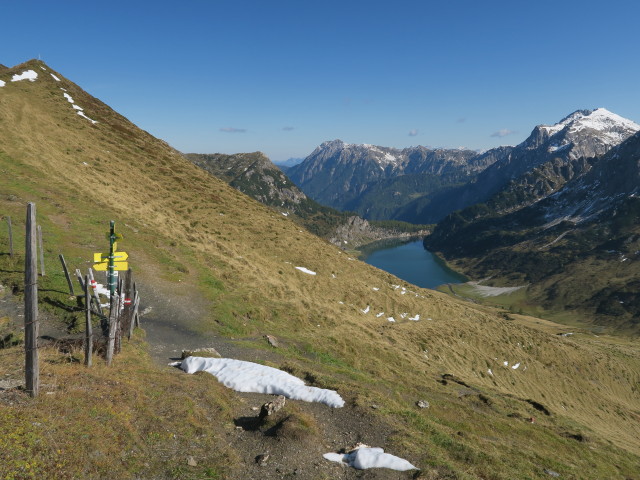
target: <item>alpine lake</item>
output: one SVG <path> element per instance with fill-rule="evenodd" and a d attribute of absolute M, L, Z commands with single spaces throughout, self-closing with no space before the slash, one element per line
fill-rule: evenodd
<path fill-rule="evenodd" d="M 388 272 L 410 283 L 420 287 L 434 289 L 441 285 L 451 283 L 463 283 L 467 281 L 466 277 L 448 268 L 442 260 L 424 248 L 422 239 L 412 239 L 410 240 L 387 240 L 371 244 L 361 248 L 360 259 L 371 265 Z"/>

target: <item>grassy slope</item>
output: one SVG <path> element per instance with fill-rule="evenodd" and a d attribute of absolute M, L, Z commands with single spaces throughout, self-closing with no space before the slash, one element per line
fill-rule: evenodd
<path fill-rule="evenodd" d="M 619 343 L 586 335 L 566 339 L 505 319 L 490 309 L 461 302 L 439 293 L 408 286 L 412 294 L 392 287 L 399 280 L 357 261 L 306 232 L 288 220 L 202 172 L 167 145 L 142 132 L 67 81 L 62 85 L 98 124 L 94 126 L 73 113 L 55 81 L 43 74 L 35 83 L 8 84 L 0 93 L 1 210 L 20 220 L 26 201 L 35 201 L 48 243 L 47 254 L 52 267 L 59 250 L 78 268 L 100 249 L 108 219 L 117 219 L 133 266 L 143 281 L 152 282 L 157 274 L 175 286 L 174 296 L 189 299 L 194 290 L 202 294 L 207 313 L 192 326 L 250 340 L 268 332 L 280 336 L 286 346 L 277 352 L 281 360 L 272 363 L 312 374 L 319 385 L 337 389 L 350 403 L 381 406 L 371 414 L 381 416 L 398 432 L 389 441 L 395 453 L 409 457 L 436 478 L 537 478 L 547 467 L 569 478 L 612 478 L 636 475 L 640 450 L 640 421 L 637 403 L 640 363 L 637 343 Z M 82 389 L 88 375 L 92 385 L 107 383 L 122 374 L 122 396 L 132 395 L 151 379 L 167 406 L 181 405 L 178 383 L 199 401 L 184 417 L 185 441 L 199 448 L 216 444 L 221 456 L 208 464 L 220 472 L 237 468 L 225 442 L 195 435 L 209 405 L 220 410 L 212 425 L 224 428 L 233 418 L 233 395 L 208 379 L 205 387 L 190 378 L 163 373 L 145 359 L 144 348 L 131 345 L 117 361 L 120 373 L 99 368 L 86 374 L 80 366 L 50 366 L 47 372 L 65 395 L 43 396 L 27 407 L 19 403 L 2 409 L 5 449 L 46 447 L 53 452 L 82 439 L 84 412 L 72 429 L 60 424 L 59 409 L 82 391 L 83 402 L 93 403 L 100 416 L 109 414 L 100 389 Z M 74 477 L 80 469 L 100 473 L 100 457 L 62 452 L 55 458 L 66 459 L 58 471 L 42 466 L 45 477 Z M 175 451 L 173 440 L 159 436 L 160 448 L 145 449 L 157 471 L 179 477 L 162 458 L 161 451 Z M 145 429 L 136 425 L 126 439 L 117 430 L 105 437 L 115 444 L 144 444 Z M 139 411 L 145 424 L 173 426 L 172 411 L 160 416 L 151 408 Z M 35 431 L 26 413 L 35 410 L 49 427 L 45 433 Z M 477 392 L 452 381 L 445 385 L 438 381 L 445 372 L 457 376 Z M 553 415 L 541 415 L 525 399 L 543 403 Z M 413 405 L 421 397 L 429 400 L 432 408 L 420 411 Z M 419 323 L 400 319 L 401 313 L 421 314 Z M 503 360 L 522 363 L 518 371 L 499 366 Z M 24 467 L 6 463 L 0 470 L 5 475 Z M 103 451 L 92 443 L 106 441 L 89 436 L 87 450 Z M 53 275 L 51 290 L 63 290 L 60 277 Z M 143 358 L 142 365 L 128 359 L 133 348 Z M 16 274 L 5 268 L 2 283 L 14 281 Z M 316 276 L 303 274 L 293 267 L 303 266 L 317 272 Z M 566 434 L 584 434 L 590 441 L 579 442 Z M 137 462 L 121 466 L 133 476 Z M 383 318 L 392 314 L 399 321 L 392 325 Z M 523 420 L 536 415 L 535 425 Z M 370 314 L 361 313 L 370 304 Z"/>

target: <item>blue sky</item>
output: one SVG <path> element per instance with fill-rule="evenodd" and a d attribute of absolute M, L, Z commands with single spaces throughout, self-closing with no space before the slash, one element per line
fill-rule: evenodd
<path fill-rule="evenodd" d="M 422 0 L 315 1 L 201 0 L 163 1 L 112 0 L 108 2 L 23 0 L 2 3 L 2 40 L 0 44 L 0 63 L 9 67 L 40 56 L 47 64 L 146 130 L 184 152 L 229 153 L 261 150 L 276 161 L 306 156 L 321 142 L 338 138 L 347 142 L 399 147 L 418 145 L 480 149 L 521 142 L 537 124 L 556 122 L 577 109 L 603 107 L 640 123 L 640 37 L 637 33 L 640 3 L 634 0 L 584 1 L 432 1 Z"/>

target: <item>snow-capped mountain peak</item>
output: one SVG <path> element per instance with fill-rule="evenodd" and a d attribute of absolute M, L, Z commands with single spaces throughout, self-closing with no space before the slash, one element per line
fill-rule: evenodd
<path fill-rule="evenodd" d="M 552 136 L 568 128 L 568 131 L 573 133 L 588 129 L 602 133 L 606 137 L 613 142 L 618 143 L 634 133 L 640 130 L 640 125 L 632 121 L 614 113 L 604 108 L 599 108 L 592 110 L 579 110 L 566 117 L 559 122 L 550 126 L 541 124 L 540 128 Z"/>

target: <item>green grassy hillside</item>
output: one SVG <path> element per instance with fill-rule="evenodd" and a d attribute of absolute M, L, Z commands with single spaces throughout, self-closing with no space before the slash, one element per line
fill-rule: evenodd
<path fill-rule="evenodd" d="M 332 470 L 320 453 L 350 446 L 349 418 L 381 432 L 378 445 L 420 467 L 419 478 L 549 478 L 549 470 L 567 478 L 633 478 L 640 468 L 639 343 L 583 333 L 561 338 L 552 327 L 412 286 L 355 259 L 201 170 L 163 142 L 142 131 L 59 74 L 57 83 L 46 66 L 35 60 L 0 74 L 7 83 L 0 91 L 0 214 L 11 216 L 17 233 L 23 224 L 25 202 L 35 201 L 45 238 L 48 275 L 40 281 L 42 308 L 76 331 L 74 313 L 62 308 L 70 302 L 57 263 L 57 253 L 64 253 L 70 266 L 85 269 L 93 254 L 103 248 L 106 225 L 115 218 L 138 280 L 160 300 L 192 312 L 174 320 L 185 328 L 233 346 L 244 357 L 289 370 L 314 385 L 338 390 L 348 404 L 341 413 L 293 401 L 289 418 L 298 419 L 292 438 L 271 440 L 294 451 L 307 450 L 313 459 L 300 465 L 298 478 L 410 478 L 415 472 L 397 474 Z M 8 478 L 248 478 L 253 464 L 245 454 L 250 431 L 239 433 L 233 424 L 255 399 L 225 389 L 207 375 L 188 376 L 151 362 L 148 350 L 155 348 L 136 336 L 110 370 L 102 366 L 87 370 L 56 349 L 43 350 L 43 395 L 32 401 L 14 389 L 0 391 L 0 476 Z M 20 256 L 0 255 L 0 284 L 20 290 Z M 18 377 L 22 351 L 18 345 L 1 351 L 0 378 Z M 11 75 L 27 68 L 39 72 L 37 81 L 10 82 Z M 60 88 L 64 89 L 96 124 L 76 114 Z M 281 478 L 294 472 L 265 467 L 263 478 Z M 266 334 L 278 336 L 281 348 L 271 350 L 261 337 Z M 6 252 L 7 239 L 2 229 L 0 251 Z M 197 466 L 187 465 L 186 455 L 197 456 Z M 430 403 L 429 409 L 415 407 L 422 398 Z M 317 275 L 302 273 L 297 266 L 313 270 Z M 418 313 L 420 321 L 407 320 Z"/>

